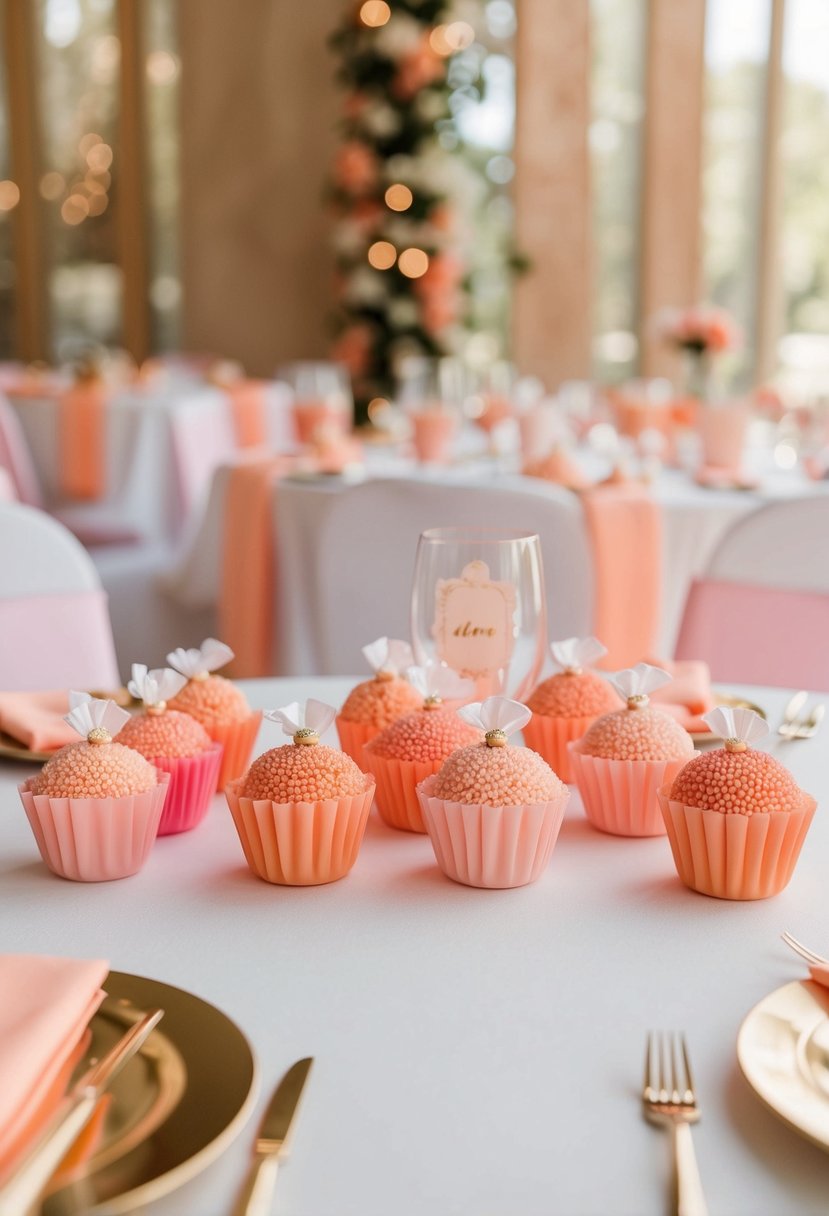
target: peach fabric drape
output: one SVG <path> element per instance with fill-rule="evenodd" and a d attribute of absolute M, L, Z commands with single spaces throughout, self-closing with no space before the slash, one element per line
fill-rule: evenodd
<path fill-rule="evenodd" d="M 103 496 L 106 486 L 105 428 L 106 392 L 103 384 L 95 381 L 75 384 L 63 394 L 59 401 L 59 443 L 61 484 L 65 495 L 74 499 L 96 500 Z"/>
<path fill-rule="evenodd" d="M 228 384 L 224 387 L 229 399 L 237 442 L 240 449 L 265 445 L 267 438 L 265 396 L 267 381 L 251 379 L 242 379 Z"/>

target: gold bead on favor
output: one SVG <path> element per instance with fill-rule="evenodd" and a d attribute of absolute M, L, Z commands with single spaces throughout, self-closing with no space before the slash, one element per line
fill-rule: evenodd
<path fill-rule="evenodd" d="M 565 667 L 563 674 L 567 676 L 577 676 L 583 674 L 583 668 L 578 666 Z"/>
<path fill-rule="evenodd" d="M 649 703 L 649 699 L 647 695 L 642 694 L 638 694 L 627 697 L 627 708 L 631 710 L 638 710 L 646 707 Z"/>
<path fill-rule="evenodd" d="M 376 674 L 376 680 L 383 682 L 388 682 L 394 680 L 394 673 L 387 669 L 379 669 Z"/>
<path fill-rule="evenodd" d="M 87 734 L 87 741 L 94 746 L 111 743 L 112 737 L 108 731 L 102 727 L 95 727 Z"/>
<path fill-rule="evenodd" d="M 440 708 L 443 702 L 441 697 L 437 695 L 430 695 L 424 700 L 424 704 L 423 706 L 424 710 L 434 710 Z"/>
<path fill-rule="evenodd" d="M 293 735 L 294 746 L 307 746 L 319 744 L 319 734 L 314 730 L 310 728 L 301 728 Z"/>
<path fill-rule="evenodd" d="M 206 671 L 201 671 L 190 677 L 194 681 L 204 681 L 208 679 L 210 673 Z"/>
<path fill-rule="evenodd" d="M 485 742 L 488 747 L 503 747 L 508 745 L 508 736 L 503 730 L 496 728 L 485 733 Z"/>
<path fill-rule="evenodd" d="M 146 711 L 149 715 L 156 716 L 163 714 L 167 708 L 167 703 L 163 700 L 155 704 L 148 706 Z"/>
<path fill-rule="evenodd" d="M 732 737 L 725 739 L 724 743 L 725 749 L 729 752 L 736 753 L 745 752 L 749 748 L 745 741 Z"/>

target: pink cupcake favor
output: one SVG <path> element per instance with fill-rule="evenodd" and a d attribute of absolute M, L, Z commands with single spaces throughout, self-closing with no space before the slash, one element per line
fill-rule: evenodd
<path fill-rule="evenodd" d="M 206 814 L 216 788 L 223 750 L 221 743 L 214 743 L 202 725 L 189 714 L 168 708 L 168 702 L 185 686 L 186 678 L 169 668 L 149 670 L 142 664 L 133 664 L 128 690 L 134 698 L 143 701 L 146 712 L 131 716 L 119 733 L 117 741 L 138 751 L 157 768 L 170 774 L 170 783 L 158 835 L 172 834 L 190 830 L 198 825 Z"/>
<path fill-rule="evenodd" d="M 722 707 L 703 715 L 713 733 L 724 738 L 724 747 L 698 755 L 659 791 L 659 799 L 679 877 L 689 888 L 710 896 L 735 900 L 763 899 L 781 892 L 789 882 L 816 809 L 815 799 L 801 791 L 786 768 L 767 752 L 753 749 L 750 744 L 768 733 L 768 726 L 753 710 Z"/>
<path fill-rule="evenodd" d="M 199 648 L 179 648 L 167 655 L 167 661 L 175 670 L 186 677 L 187 683 L 169 704 L 169 708 L 189 714 L 203 726 L 213 741 L 223 745 L 223 754 L 216 787 L 221 792 L 228 781 L 240 776 L 248 765 L 261 722 L 261 711 L 251 711 L 244 694 L 230 680 L 212 673 L 232 660 L 235 654 L 226 644 L 208 637 Z"/>
<path fill-rule="evenodd" d="M 357 685 L 348 696 L 335 720 L 341 747 L 359 766 L 363 765 L 363 746 L 397 719 L 418 708 L 423 700 L 420 695 L 402 674 L 413 664 L 411 648 L 406 642 L 383 637 L 363 647 L 362 653 L 375 673 L 374 678 Z"/>
<path fill-rule="evenodd" d="M 506 698 L 492 697 L 456 711 L 466 723 L 484 731 L 484 740 L 451 753 L 437 773 L 419 784 L 418 792 L 425 824 L 433 845 L 438 865 L 449 878 L 466 885 L 490 888 L 510 888 L 533 883 L 546 868 L 559 833 L 569 792 L 545 761 L 531 749 L 509 746 L 508 736 L 524 727 L 530 716 L 530 709 Z"/>
<path fill-rule="evenodd" d="M 93 882 L 124 878 L 137 872 L 144 863 L 157 834 L 169 782 L 168 774 L 160 773 L 137 752 L 111 739 L 130 716 L 111 701 L 95 700 L 85 693 L 69 692 L 70 713 L 64 718 L 84 739 L 63 747 L 50 759 L 38 775 L 17 787 L 43 860 L 54 873 L 71 880 Z"/>
<path fill-rule="evenodd" d="M 293 743 L 269 750 L 254 762 L 244 777 L 230 782 L 225 793 L 248 865 L 263 880 L 280 885 L 319 885 L 343 878 L 354 865 L 364 833 L 374 793 L 374 784 L 345 753 L 320 744 L 320 736 L 334 721 L 336 709 L 311 698 L 302 706 L 296 703 L 265 713 L 265 717 L 280 724 Z"/>
<path fill-rule="evenodd" d="M 621 706 L 620 699 L 607 680 L 588 668 L 606 653 L 606 648 L 594 637 L 572 638 L 550 644 L 556 673 L 539 684 L 526 702 L 533 713 L 523 732 L 525 743 L 544 758 L 563 781 L 573 781 L 567 745 L 582 736 L 597 717 Z"/>
<path fill-rule="evenodd" d="M 673 779 L 694 752 L 690 737 L 673 717 L 649 705 L 648 693 L 670 681 L 671 677 L 660 669 L 640 662 L 635 668 L 620 672 L 610 681 L 626 702 L 626 708 L 603 715 L 592 724 L 582 738 L 568 745 L 574 779 L 579 789 L 588 820 L 599 830 L 622 836 L 651 836 L 665 834 L 665 827 L 658 801 L 658 790 Z"/>
<path fill-rule="evenodd" d="M 474 692 L 474 683 L 437 664 L 428 664 L 423 667 L 411 667 L 407 675 L 422 699 L 421 708 L 395 721 L 365 746 L 363 759 L 377 782 L 377 808 L 382 819 L 393 828 L 422 833 L 426 831 L 417 792 L 418 784 L 439 771 L 444 760 L 459 747 L 482 740 L 480 732 L 460 719 L 455 711 L 444 704 L 444 699 L 464 700 Z"/>

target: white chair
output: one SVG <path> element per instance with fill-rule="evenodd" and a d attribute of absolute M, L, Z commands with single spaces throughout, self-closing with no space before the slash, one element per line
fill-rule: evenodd
<path fill-rule="evenodd" d="M 296 517 L 302 494 L 293 493 L 276 508 L 280 534 L 279 561 L 280 608 L 295 618 L 278 622 L 282 639 L 302 628 L 313 631 L 309 658 L 316 672 L 347 674 L 362 670 L 361 645 L 382 634 L 407 638 L 410 632 L 410 600 L 417 542 L 421 532 L 431 527 L 459 525 L 508 528 L 540 534 L 546 581 L 549 635 L 557 637 L 589 633 L 592 610 L 592 582 L 590 552 L 578 499 L 566 490 L 521 478 L 500 478 L 491 484 L 442 484 L 420 480 L 376 480 L 329 496 L 330 505 L 313 537 Z M 298 592 L 290 609 L 285 598 L 295 563 L 284 564 L 286 528 L 304 545 L 312 585 L 303 587 L 302 570 L 298 570 Z M 293 657 L 281 646 L 282 666 Z"/>
<path fill-rule="evenodd" d="M 7 690 L 114 687 L 120 683 L 105 595 L 90 557 L 71 533 L 54 519 L 39 510 L 17 503 L 0 505 L 0 688 Z"/>
<path fill-rule="evenodd" d="M 707 578 L 724 581 L 749 583 L 800 591 L 829 591 L 829 495 L 817 494 L 813 497 L 770 503 L 743 517 L 730 528 L 717 547 L 705 573 Z"/>

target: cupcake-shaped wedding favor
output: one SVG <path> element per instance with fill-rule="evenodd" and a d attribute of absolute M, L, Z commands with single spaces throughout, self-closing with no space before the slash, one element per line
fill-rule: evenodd
<path fill-rule="evenodd" d="M 264 714 L 267 719 L 279 723 L 293 742 L 270 750 L 256 759 L 244 777 L 230 782 L 225 793 L 248 864 L 255 874 L 269 882 L 286 885 L 317 885 L 343 878 L 354 865 L 364 832 L 374 793 L 374 782 L 344 753 L 321 744 L 320 737 L 333 721 L 337 710 L 311 698 L 302 706 L 296 703 Z"/>
<path fill-rule="evenodd" d="M 136 750 L 157 768 L 171 775 L 158 835 L 172 834 L 193 829 L 204 818 L 216 788 L 223 750 L 221 743 L 213 742 L 202 725 L 190 715 L 168 707 L 168 703 L 186 685 L 186 677 L 168 668 L 149 670 L 142 664 L 133 664 L 128 690 L 133 697 L 144 702 L 145 712 L 130 717 L 118 735 L 118 742 Z"/>
<path fill-rule="evenodd" d="M 594 720 L 599 716 L 620 707 L 621 703 L 617 694 L 606 680 L 588 668 L 608 651 L 595 637 L 571 638 L 550 644 L 556 673 L 539 684 L 526 702 L 533 715 L 523 731 L 526 744 L 541 755 L 564 782 L 573 780 L 567 747 L 569 743 L 582 737 Z"/>
<path fill-rule="evenodd" d="M 209 638 L 198 648 L 187 649 L 179 648 L 167 655 L 167 661 L 175 670 L 186 677 L 187 683 L 169 704 L 169 708 L 189 714 L 203 726 L 212 740 L 222 744 L 224 749 L 216 788 L 221 791 L 227 783 L 243 773 L 249 761 L 262 718 L 261 711 L 252 711 L 243 693 L 229 680 L 214 673 L 233 659 L 235 653 L 222 642 Z"/>
<path fill-rule="evenodd" d="M 43 860 L 56 875 L 78 881 L 108 881 L 136 873 L 144 863 L 157 834 L 169 780 L 167 773 L 160 773 L 137 752 L 112 739 L 130 715 L 109 700 L 95 700 L 85 693 L 69 692 L 70 711 L 64 719 L 82 736 L 82 741 L 64 746 L 50 759 L 39 774 L 17 787 Z"/>
<path fill-rule="evenodd" d="M 800 789 L 787 769 L 769 753 L 750 746 L 769 731 L 761 716 L 748 709 L 718 708 L 703 716 L 713 733 L 724 738 L 724 747 L 699 754 L 660 790 L 659 798 L 678 875 L 687 886 L 706 895 L 735 900 L 762 899 L 779 893 L 789 882 L 817 805 L 814 799 Z"/>
<path fill-rule="evenodd" d="M 509 745 L 509 735 L 523 728 L 531 716 L 529 708 L 505 698 L 494 697 L 458 710 L 457 715 L 469 725 L 484 732 L 484 740 L 458 749 L 447 758 L 438 772 L 417 786 L 424 819 L 440 868 L 453 880 L 476 887 L 505 888 L 525 885 L 536 880 L 547 866 L 560 829 L 569 792 L 545 761 L 534 750 Z"/>
<path fill-rule="evenodd" d="M 661 669 L 641 663 L 634 668 L 620 672 L 610 680 L 626 703 L 625 708 L 600 716 L 580 739 L 568 745 L 574 779 L 579 789 L 588 820 L 601 831 L 624 836 L 652 836 L 666 833 L 657 795 L 659 789 L 674 778 L 693 753 L 693 745 L 687 732 L 669 714 L 649 705 L 648 693 L 670 681 L 670 676 Z"/>
<path fill-rule="evenodd" d="M 481 732 L 462 720 L 455 711 L 444 704 L 445 700 L 465 700 L 474 690 L 474 682 L 462 678 L 449 668 L 429 664 L 423 667 L 410 668 L 407 675 L 421 698 L 421 708 L 398 719 L 367 744 L 364 750 L 365 762 L 377 782 L 376 803 L 381 817 L 391 827 L 421 833 L 426 831 L 417 794 L 418 784 L 437 772 L 446 758 L 456 749 L 481 740 Z"/>
<path fill-rule="evenodd" d="M 422 697 L 402 674 L 413 664 L 412 649 L 406 642 L 382 637 L 364 647 L 362 652 L 375 674 L 373 678 L 357 685 L 348 696 L 335 720 L 342 748 L 360 767 L 363 763 L 363 746 L 394 721 L 420 707 Z"/>

